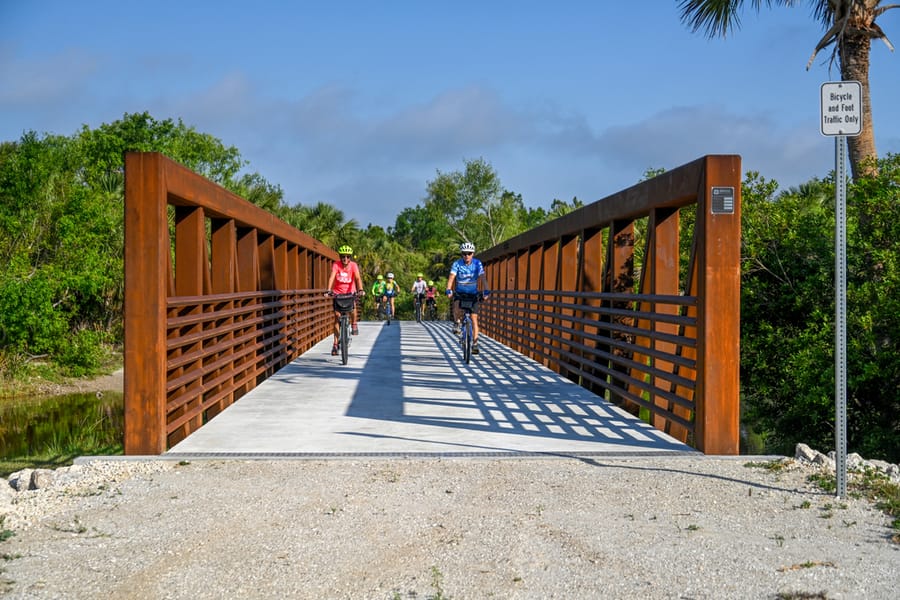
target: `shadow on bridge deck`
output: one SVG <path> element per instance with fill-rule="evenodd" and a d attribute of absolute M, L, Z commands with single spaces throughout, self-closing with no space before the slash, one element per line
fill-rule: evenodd
<path fill-rule="evenodd" d="M 331 338 L 321 342 L 166 453 L 170 457 L 305 458 L 377 456 L 444 457 L 456 456 L 613 455 L 699 454 L 697 452 L 530 359 L 484 336 L 480 342 L 481 353 L 465 365 L 448 322 L 395 322 L 391 325 L 363 321 L 350 349 L 350 359 L 346 367 L 330 354 Z"/>

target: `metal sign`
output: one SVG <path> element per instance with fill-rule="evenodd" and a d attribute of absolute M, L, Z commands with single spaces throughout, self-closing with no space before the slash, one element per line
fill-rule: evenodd
<path fill-rule="evenodd" d="M 861 133 L 862 119 L 862 96 L 861 85 L 859 81 L 824 82 L 821 87 L 821 102 L 820 129 L 822 134 L 826 136 L 857 136 Z"/>
<path fill-rule="evenodd" d="M 824 136 L 834 136 L 835 144 L 835 465 L 837 496 L 843 499 L 847 497 L 847 315 L 846 299 L 847 275 L 846 242 L 846 137 L 859 136 L 862 126 L 862 91 L 860 81 L 823 82 L 820 91 L 820 130 Z"/>
<path fill-rule="evenodd" d="M 711 203 L 710 205 L 712 214 L 734 214 L 734 198 L 735 196 L 734 187 L 712 187 L 711 192 Z"/>

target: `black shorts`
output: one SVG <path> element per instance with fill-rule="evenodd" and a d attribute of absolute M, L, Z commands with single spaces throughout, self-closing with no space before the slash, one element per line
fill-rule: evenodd
<path fill-rule="evenodd" d="M 453 298 L 457 309 L 462 310 L 467 308 L 471 309 L 472 314 L 478 314 L 478 305 L 481 298 L 480 294 L 472 294 L 454 293 Z"/>

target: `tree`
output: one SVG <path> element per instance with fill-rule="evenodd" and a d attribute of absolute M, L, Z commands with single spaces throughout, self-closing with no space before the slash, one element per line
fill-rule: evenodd
<path fill-rule="evenodd" d="M 255 173 L 234 181 L 243 164 L 237 149 L 170 118 L 159 122 L 147 113 L 127 114 L 121 120 L 92 129 L 85 127 L 71 137 L 25 133 L 19 141 L 0 143 L 0 375 L 28 362 L 32 356 L 47 356 L 72 374 L 84 374 L 99 365 L 101 342 L 121 340 L 121 303 L 124 296 L 123 247 L 124 151 L 153 151 L 161 153 L 276 213 L 286 210 L 281 203 L 282 191 Z"/>
<path fill-rule="evenodd" d="M 436 252 L 443 252 L 451 241 L 457 238 L 445 217 L 439 211 L 434 203 L 426 202 L 424 206 L 418 204 L 416 207 L 403 209 L 400 214 L 396 217 L 394 226 L 390 232 L 393 238 L 408 248 L 427 253 Z"/>
<path fill-rule="evenodd" d="M 85 125 L 77 136 L 85 158 L 82 170 L 85 181 L 90 187 L 109 188 L 110 182 L 121 178 L 124 171 L 124 151 L 160 152 L 199 174 L 226 187 L 230 187 L 235 176 L 245 164 L 235 146 L 226 146 L 218 139 L 208 134 L 199 133 L 192 127 L 185 126 L 180 119 L 176 122 L 171 119 L 157 121 L 148 112 L 125 114 L 122 119 L 108 124 L 103 124 L 92 130 Z"/>
<path fill-rule="evenodd" d="M 742 188 L 741 383 L 746 428 L 764 434 L 768 452 L 789 453 L 798 441 L 826 448 L 834 439 L 834 314 L 833 181 L 813 181 L 775 196 L 777 185 L 749 172 Z M 848 274 L 847 289 L 848 343 L 848 445 L 857 453 L 894 462 L 900 459 L 900 399 L 896 392 L 900 383 L 900 248 L 896 243 L 900 230 L 900 156 L 892 155 L 880 160 L 878 176 L 865 175 L 848 188 Z"/>
<path fill-rule="evenodd" d="M 502 220 L 509 203 L 502 202 L 501 193 L 502 189 L 498 175 L 490 164 L 482 158 L 467 161 L 463 172 L 442 173 L 438 170 L 436 179 L 428 182 L 426 204 L 438 214 L 442 214 L 449 226 L 461 241 L 470 241 L 481 247 L 492 246 L 503 239 L 504 224 Z"/>
<path fill-rule="evenodd" d="M 231 189 L 239 196 L 259 207 L 278 216 L 283 219 L 289 210 L 285 205 L 283 200 L 284 196 L 282 188 L 278 185 L 269 183 L 260 173 L 247 173 L 235 182 Z"/>
<path fill-rule="evenodd" d="M 862 89 L 862 129 L 860 135 L 847 138 L 849 154 L 853 178 L 857 179 L 864 174 L 874 174 L 877 170 L 877 159 L 868 76 L 870 63 L 871 39 L 881 39 L 893 52 L 893 47 L 883 30 L 875 22 L 877 18 L 892 8 L 900 8 L 900 4 L 880 6 L 881 0 L 809 0 L 808 4 L 812 7 L 814 19 L 821 23 L 826 30 L 825 34 L 818 42 L 806 67 L 808 69 L 819 52 L 830 45 L 834 46 L 829 64 L 838 59 L 842 80 L 858 80 Z M 739 11 L 744 4 L 743 0 L 680 0 L 681 21 L 689 24 L 694 32 L 702 29 L 708 37 L 725 36 L 732 30 L 740 27 Z M 766 0 L 766 6 L 778 5 L 790 7 L 799 4 L 798 0 Z M 753 0 L 752 4 L 758 11 L 762 0 Z"/>
<path fill-rule="evenodd" d="M 307 206 L 299 205 L 288 210 L 282 218 L 291 225 L 313 237 L 334 248 L 343 243 L 352 243 L 360 231 L 357 222 L 353 219 L 345 220 L 344 212 L 322 201 L 313 206 Z"/>

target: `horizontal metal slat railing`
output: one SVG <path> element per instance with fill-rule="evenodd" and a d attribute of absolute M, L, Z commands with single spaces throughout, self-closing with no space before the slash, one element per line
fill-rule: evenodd
<path fill-rule="evenodd" d="M 680 315 L 697 301 L 692 297 L 632 295 L 628 300 L 637 303 L 665 304 L 678 310 L 677 314 L 656 313 L 637 310 L 630 311 L 608 307 L 615 301 L 622 302 L 623 294 L 557 292 L 553 295 L 566 300 L 550 301 L 542 299 L 540 294 L 522 290 L 502 290 L 492 294 L 491 301 L 482 307 L 484 327 L 499 331 L 496 339 L 550 366 L 555 370 L 587 384 L 602 394 L 610 392 L 680 425 L 690 432 L 694 429 L 691 421 L 657 404 L 657 399 L 689 409 L 693 408 L 694 379 L 679 373 L 696 370 L 696 361 L 683 355 L 684 348 L 696 349 L 696 336 L 668 334 L 657 329 L 656 324 L 667 323 L 682 328 L 696 329 L 696 318 Z M 638 317 L 646 326 L 630 327 L 613 320 L 623 316 Z M 498 327 L 500 315 L 516 314 L 518 318 L 514 327 Z M 670 371 L 654 367 L 661 362 L 678 366 Z M 666 342 L 672 350 L 656 350 L 656 342 Z M 594 306 L 583 303 L 590 300 L 598 300 L 602 304 Z M 643 362 L 629 358 L 636 355 L 647 357 Z M 639 378 L 628 373 L 641 373 L 644 377 Z M 672 389 L 682 390 L 681 394 L 673 393 Z"/>
<path fill-rule="evenodd" d="M 206 297 L 174 298 L 169 301 L 167 352 L 167 411 L 167 436 L 177 431 L 187 423 L 218 403 L 221 397 L 237 392 L 266 373 L 275 372 L 308 348 L 303 345 L 301 331 L 318 328 L 321 338 L 330 333 L 330 310 L 320 302 L 321 291 L 303 290 L 283 300 L 266 300 L 280 297 L 261 292 L 228 295 L 222 294 Z M 191 311 L 198 305 L 204 307 L 201 313 L 180 315 L 181 310 Z M 229 306 L 236 301 L 253 302 L 236 308 Z M 200 328 L 195 332 L 181 335 L 182 330 Z M 193 364 L 202 365 L 198 368 L 183 370 Z M 223 304 L 227 306 L 225 310 L 215 308 Z"/>
<path fill-rule="evenodd" d="M 707 156 L 585 206 L 481 253 L 493 296 L 481 306 L 481 325 L 487 334 L 646 419 L 656 427 L 710 454 L 737 454 L 739 446 L 740 156 Z M 691 236 L 689 245 L 680 243 L 682 234 Z M 683 262 L 683 248 L 691 248 Z"/>
<path fill-rule="evenodd" d="M 330 302 L 322 295 L 336 254 L 322 243 L 158 153 L 126 153 L 125 250 L 125 454 L 161 454 L 332 332 Z"/>

